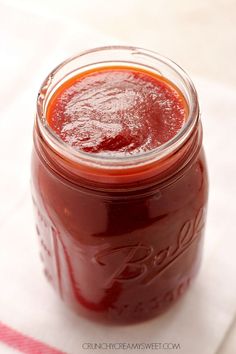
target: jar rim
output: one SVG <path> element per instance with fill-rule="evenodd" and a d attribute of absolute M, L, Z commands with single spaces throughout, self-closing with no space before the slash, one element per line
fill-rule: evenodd
<path fill-rule="evenodd" d="M 113 46 L 105 46 L 83 51 L 67 59 L 57 66 L 45 79 L 39 91 L 37 101 L 37 106 L 36 123 L 43 138 L 50 147 L 57 153 L 68 159 L 81 164 L 98 168 L 115 169 L 130 168 L 158 161 L 176 151 L 191 135 L 199 120 L 199 109 L 197 93 L 193 83 L 189 76 L 180 66 L 170 59 L 154 51 L 149 50 L 137 47 L 129 46 L 111 45 Z M 62 77 L 61 81 L 54 83 L 53 81 L 57 74 L 70 63 L 90 55 L 103 54 L 104 52 L 104 57 L 111 53 L 115 54 L 120 51 L 123 55 L 128 54 L 133 57 L 133 61 L 121 60 L 113 60 L 117 63 L 122 61 L 125 65 L 130 64 L 130 67 L 141 67 L 149 71 L 160 73 L 158 65 L 148 65 L 143 62 L 144 59 L 163 65 L 170 69 L 181 79 L 186 91 L 189 96 L 188 109 L 188 117 L 179 132 L 172 138 L 163 144 L 149 151 L 117 156 L 99 153 L 95 154 L 76 149 L 63 141 L 47 123 L 46 115 L 50 92 L 57 87 L 61 87 L 60 83 L 64 80 L 68 81 L 68 76 L 73 74 L 74 69 Z M 98 62 L 89 62 L 88 65 L 94 65 L 95 68 L 102 64 L 108 67 L 115 66 L 111 58 L 109 61 L 105 60 Z M 84 73 L 86 65 L 80 68 Z M 177 86 L 181 91 L 183 93 L 181 89 Z"/>

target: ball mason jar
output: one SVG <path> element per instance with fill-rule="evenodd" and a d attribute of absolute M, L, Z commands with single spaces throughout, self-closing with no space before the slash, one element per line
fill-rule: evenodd
<path fill-rule="evenodd" d="M 36 223 L 36 229 L 40 244 L 40 256 L 42 260 L 46 277 L 63 301 L 79 313 L 100 321 L 106 321 L 126 323 L 140 321 L 158 315 L 170 307 L 185 291 L 198 271 L 201 259 L 208 193 L 207 169 L 202 144 L 202 131 L 197 94 L 192 81 L 182 69 L 170 60 L 152 51 L 131 47 L 114 46 L 95 49 L 81 53 L 65 61 L 49 74 L 39 92 L 37 103 L 37 111 L 34 129 L 34 146 L 32 156 L 32 192 Z M 140 68 L 165 77 L 177 87 L 185 97 L 188 107 L 188 117 L 181 130 L 168 142 L 150 151 L 126 157 L 102 156 L 75 150 L 60 139 L 47 123 L 46 114 L 49 101 L 55 91 L 66 81 L 76 75 L 91 69 L 118 65 Z"/>

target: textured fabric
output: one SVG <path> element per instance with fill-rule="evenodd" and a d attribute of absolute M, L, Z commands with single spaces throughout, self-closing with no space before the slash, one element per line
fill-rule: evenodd
<path fill-rule="evenodd" d="M 9 346 L 18 350 L 23 353 L 30 354 L 42 354 L 40 353 L 49 354 L 63 354 L 63 352 L 53 348 L 41 342 L 23 334 L 1 323 L 0 324 L 0 341 L 1 341 Z"/>

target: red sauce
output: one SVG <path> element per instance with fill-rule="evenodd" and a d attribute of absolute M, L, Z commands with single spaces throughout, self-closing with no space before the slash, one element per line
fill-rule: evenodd
<path fill-rule="evenodd" d="M 145 152 L 153 149 L 173 138 L 183 126 L 187 115 L 187 105 L 183 96 L 177 88 L 167 80 L 162 77 L 143 71 L 138 71 L 132 68 L 115 67 L 103 69 L 81 74 L 64 83 L 56 92 L 50 102 L 47 113 L 47 120 L 52 129 L 58 134 L 63 141 L 77 149 L 92 153 L 133 154 Z"/>
<path fill-rule="evenodd" d="M 78 311 L 96 319 L 123 322 L 141 321 L 156 315 L 167 309 L 184 293 L 199 268 L 206 212 L 208 184 L 206 166 L 201 137 L 201 125 L 197 123 L 192 133 L 179 149 L 154 163 L 125 169 L 110 169 L 103 165 L 96 168 L 73 160 L 57 151 L 44 139 L 40 126 L 36 121 L 32 165 L 32 192 L 36 215 L 36 228 L 41 247 L 41 256 L 47 278 L 65 302 Z M 128 156 L 152 150 L 173 138 L 179 131 L 188 118 L 188 108 L 182 93 L 166 79 L 139 69 L 115 67 L 94 70 L 72 78 L 61 85 L 56 91 L 49 102 L 46 114 L 49 126 L 68 146 L 96 155 Z"/>

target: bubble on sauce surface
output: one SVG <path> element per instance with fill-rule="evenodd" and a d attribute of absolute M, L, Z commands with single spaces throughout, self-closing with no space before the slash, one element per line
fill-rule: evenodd
<path fill-rule="evenodd" d="M 113 69 L 89 74 L 78 78 L 58 94 L 56 93 L 49 106 L 48 117 L 48 123 L 63 141 L 79 150 L 96 153 L 126 153 L 133 154 L 151 150 L 173 138 L 183 126 L 186 116 L 186 105 L 182 95 L 164 81 L 153 77 L 143 72 L 121 69 Z"/>

